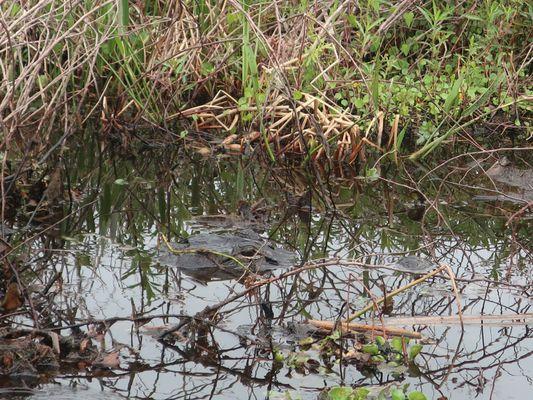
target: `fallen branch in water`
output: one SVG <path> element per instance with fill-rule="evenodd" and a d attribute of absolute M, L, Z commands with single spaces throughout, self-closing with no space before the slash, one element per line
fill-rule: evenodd
<path fill-rule="evenodd" d="M 510 326 L 517 325 L 525 325 L 533 322 L 533 314 L 528 313 L 526 314 L 487 315 L 463 315 L 462 319 L 464 324 L 473 325 Z M 460 316 L 437 316 L 433 317 L 427 316 L 418 316 L 416 317 L 398 317 L 385 319 L 385 323 L 388 325 L 400 326 L 409 325 L 450 325 L 461 324 Z"/>
<path fill-rule="evenodd" d="M 422 335 L 418 332 L 411 331 L 399 328 L 394 328 L 377 325 L 370 325 L 344 322 L 338 323 L 331 321 L 309 320 L 306 322 L 317 328 L 330 331 L 339 328 L 343 334 L 351 331 L 364 332 L 370 332 L 387 336 L 400 336 L 417 339 L 421 339 Z"/>

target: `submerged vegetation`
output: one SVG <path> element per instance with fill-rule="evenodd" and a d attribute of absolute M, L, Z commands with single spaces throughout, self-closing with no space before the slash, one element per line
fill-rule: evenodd
<path fill-rule="evenodd" d="M 49 136 L 61 129 L 68 137 L 89 121 L 97 121 L 100 131 L 118 133 L 124 143 L 143 132 L 144 140 L 154 140 L 164 132 L 174 140 L 208 131 L 240 136 L 227 145 L 240 152 L 244 141 L 260 141 L 272 157 L 296 153 L 314 158 L 334 158 L 350 163 L 372 151 L 410 154 L 412 159 L 426 155 L 444 143 L 466 142 L 472 146 L 521 141 L 531 136 L 530 111 L 531 39 L 530 35 L 531 3 L 517 0 L 451 1 L 291 1 L 211 0 L 136 2 L 125 0 L 88 0 L 84 1 L 32 0 L 0 3 L 0 122 L 6 147 L 25 151 L 21 138 L 32 137 L 34 151 L 57 142 Z"/>

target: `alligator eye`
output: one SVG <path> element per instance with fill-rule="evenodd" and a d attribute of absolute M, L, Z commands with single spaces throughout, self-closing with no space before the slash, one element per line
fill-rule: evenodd
<path fill-rule="evenodd" d="M 266 262 L 273 265 L 279 265 L 279 262 L 277 260 L 267 257 L 265 257 Z"/>

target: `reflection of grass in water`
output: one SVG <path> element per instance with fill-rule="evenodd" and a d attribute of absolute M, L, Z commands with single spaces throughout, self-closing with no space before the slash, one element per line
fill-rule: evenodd
<path fill-rule="evenodd" d="M 86 170 L 76 170 L 76 179 L 71 185 L 100 186 L 100 194 L 97 208 L 89 207 L 86 214 L 87 221 L 98 219 L 99 232 L 134 246 L 140 235 L 147 231 L 161 231 L 169 238 L 187 237 L 189 233 L 186 221 L 194 214 L 237 213 L 235 193 L 240 193 L 240 198 L 252 203 L 264 197 L 270 213 L 269 221 L 275 228 L 272 232 L 273 238 L 306 252 L 305 256 L 310 258 L 326 256 L 334 249 L 342 248 L 343 255 L 353 258 L 365 253 L 416 251 L 424 246 L 423 231 L 429 232 L 438 240 L 445 240 L 450 228 L 458 238 L 473 247 L 489 247 L 506 240 L 510 228 L 505 225 L 507 218 L 487 212 L 483 203 L 461 203 L 471 196 L 452 185 L 446 187 L 452 201 L 447 204 L 435 204 L 441 215 L 429 207 L 422 223 L 411 219 L 406 211 L 412 201 L 411 193 L 401 188 L 393 189 L 392 220 L 387 213 L 380 184 L 366 184 L 363 190 L 343 189 L 344 181 L 334 182 L 335 203 L 349 205 L 343 208 L 342 217 L 332 218 L 323 211 L 320 195 L 314 195 L 313 204 L 314 216 L 307 222 L 303 222 L 297 212 L 285 217 L 285 193 L 300 193 L 305 186 L 286 180 L 281 191 L 271 178 L 274 173 L 253 164 L 245 165 L 230 160 L 220 163 L 210 160 L 178 164 L 179 173 L 172 179 L 170 167 L 164 174 L 159 173 L 173 158 L 155 152 L 135 160 L 115 162 L 113 167 L 84 162 Z M 430 200 L 435 194 L 435 188 L 427 181 L 419 188 Z M 527 228 L 519 223 L 516 232 L 518 240 L 527 239 Z M 441 217 L 446 217 L 447 228 L 442 229 L 437 226 Z M 160 160 L 161 166 L 154 163 L 154 159 Z M 88 226 L 96 226 L 92 221 Z"/>
<path fill-rule="evenodd" d="M 240 186 L 244 199 L 251 201 L 266 196 L 266 203 L 272 206 L 271 221 L 280 221 L 284 215 L 283 195 L 278 185 L 269 181 L 270 171 L 253 168 L 253 175 L 245 173 L 237 177 L 240 166 L 208 160 L 196 164 L 186 163 L 174 167 L 175 172 L 169 180 L 159 167 L 166 164 L 165 156 L 144 156 L 100 165 L 96 162 L 86 171 L 76 170 L 77 177 L 71 184 L 93 180 L 87 187 L 100 189 L 99 204 L 71 217 L 66 225 L 70 230 L 66 236 L 75 236 L 86 220 L 92 218 L 94 227 L 86 226 L 89 231 L 99 230 L 115 242 L 129 244 L 132 249 L 129 270 L 120 275 L 125 285 L 128 277 L 133 283 L 131 287 L 121 289 L 136 302 L 140 297 L 161 301 L 176 293 L 185 297 L 183 301 L 208 305 L 213 299 L 186 298 L 190 294 L 174 280 L 173 271 L 158 269 L 144 250 L 154 244 L 157 233 L 170 231 L 169 237 L 176 238 L 189 233 L 186 221 L 192 213 L 217 212 L 234 212 L 234 193 Z M 392 193 L 396 201 L 391 220 L 384 204 L 382 187 L 368 184 L 362 192 L 343 190 L 338 195 L 340 203 L 349 204 L 342 217 L 330 217 L 314 196 L 312 217 L 305 224 L 295 212 L 275 232 L 275 239 L 293 244 L 298 248 L 308 245 L 310 256 L 327 257 L 341 250 L 351 258 L 363 258 L 367 264 L 379 264 L 383 254 L 399 253 L 414 249 L 417 255 L 429 237 L 437 258 L 456 257 L 454 267 L 463 269 L 469 262 L 459 261 L 461 256 L 485 258 L 488 250 L 490 257 L 525 258 L 524 254 L 511 254 L 512 243 L 503 218 L 482 214 L 486 209 L 478 205 L 454 208 L 453 204 L 439 206 L 454 230 L 455 236 L 433 224 L 438 221 L 434 214 L 429 216 L 422 231 L 420 222 L 409 220 L 403 203 L 411 197 L 399 188 Z M 286 303 L 285 321 L 300 321 L 302 316 L 329 319 L 337 318 L 348 298 L 351 312 L 361 308 L 368 300 L 360 290 L 360 270 L 346 264 L 332 270 L 333 265 L 297 275 L 277 286 L 271 285 L 271 298 L 258 298 L 240 305 L 254 322 L 263 304 L 272 305 L 274 316 L 278 317 Z M 442 314 L 456 311 L 447 302 L 447 289 L 441 295 L 422 297 L 415 291 L 411 298 L 408 293 L 397 302 L 395 311 L 402 314 L 412 312 Z M 381 295 L 379 284 L 382 271 L 370 270 L 364 283 L 376 297 Z M 408 282 L 408 277 L 391 274 L 386 277 L 387 292 Z M 483 300 L 469 299 L 470 309 L 480 310 Z M 485 307 L 504 292 L 495 287 Z M 284 184 L 283 189 L 294 191 L 300 186 Z M 227 318 L 225 329 L 240 320 Z M 428 362 L 439 363 L 439 358 L 427 355 Z M 429 184 L 424 192 L 429 196 L 434 189 Z M 226 285 L 206 287 L 205 294 L 213 287 L 222 290 Z M 511 302 L 501 305 L 505 310 L 512 306 Z M 453 340 L 453 335 L 442 336 L 446 341 Z M 363 301 L 361 307 L 354 304 L 360 297 Z M 446 349 L 446 354 L 452 354 L 455 349 Z M 517 238 L 528 237 L 519 232 Z M 95 273 L 102 267 L 94 265 Z M 440 347 L 444 346 L 447 342 L 439 342 Z M 449 194 L 454 194 L 452 185 Z M 431 335 L 439 338 L 438 332 Z"/>

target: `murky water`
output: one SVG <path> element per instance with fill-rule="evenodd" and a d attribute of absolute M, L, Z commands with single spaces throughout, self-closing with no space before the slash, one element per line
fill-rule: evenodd
<path fill-rule="evenodd" d="M 119 367 L 108 371 L 62 370 L 31 390 L 35 398 L 235 399 L 260 398 L 293 398 L 316 399 L 325 387 L 405 384 L 424 393 L 428 399 L 526 399 L 533 389 L 532 327 L 520 322 L 493 320 L 466 324 L 463 331 L 457 321 L 440 325 L 430 321 L 401 326 L 421 332 L 427 342 L 417 360 L 417 367 L 400 373 L 384 369 L 369 372 L 339 362 L 328 365 L 316 355 L 320 365 L 316 371 L 274 365 L 270 350 L 277 347 L 286 356 L 299 349 L 297 325 L 309 319 L 335 321 L 361 308 L 368 300 L 368 291 L 378 297 L 410 282 L 417 275 L 394 271 L 395 262 L 405 255 L 415 255 L 433 263 L 450 265 L 456 277 L 464 316 L 531 314 L 531 276 L 532 268 L 531 227 L 527 218 L 510 228 L 505 225 L 512 205 L 474 202 L 470 191 L 452 185 L 442 188 L 427 179 L 425 187 L 430 198 L 440 189 L 436 211 L 423 204 L 406 183 L 397 185 L 384 181 L 353 184 L 355 180 L 324 181 L 320 187 L 313 178 L 279 169 L 270 170 L 236 159 L 178 161 L 170 154 L 153 163 L 154 155 L 100 165 L 80 150 L 69 180 L 83 194 L 70 216 L 65 217 L 60 228 L 44 234 L 24 253 L 39 272 L 36 284 L 44 285 L 59 271 L 63 281 L 53 285 L 55 311 L 66 325 L 86 320 L 138 316 L 160 316 L 141 326 L 127 320 L 115 322 L 105 333 L 105 347 L 121 345 Z M 221 320 L 199 339 L 186 336 L 166 347 L 156 338 L 164 325 L 179 323 L 178 315 L 192 315 L 245 289 L 245 281 L 206 273 L 199 275 L 157 262 L 163 232 L 172 242 L 202 229 L 193 217 L 212 214 L 235 215 L 242 204 L 253 204 L 263 198 L 260 234 L 298 255 L 300 266 L 307 260 L 334 259 L 339 260 L 271 284 L 224 307 Z M 457 302 L 450 280 L 440 275 L 397 296 L 387 318 L 414 316 L 457 316 Z M 367 313 L 369 321 L 380 322 Z M 264 317 L 273 312 L 273 320 Z"/>

